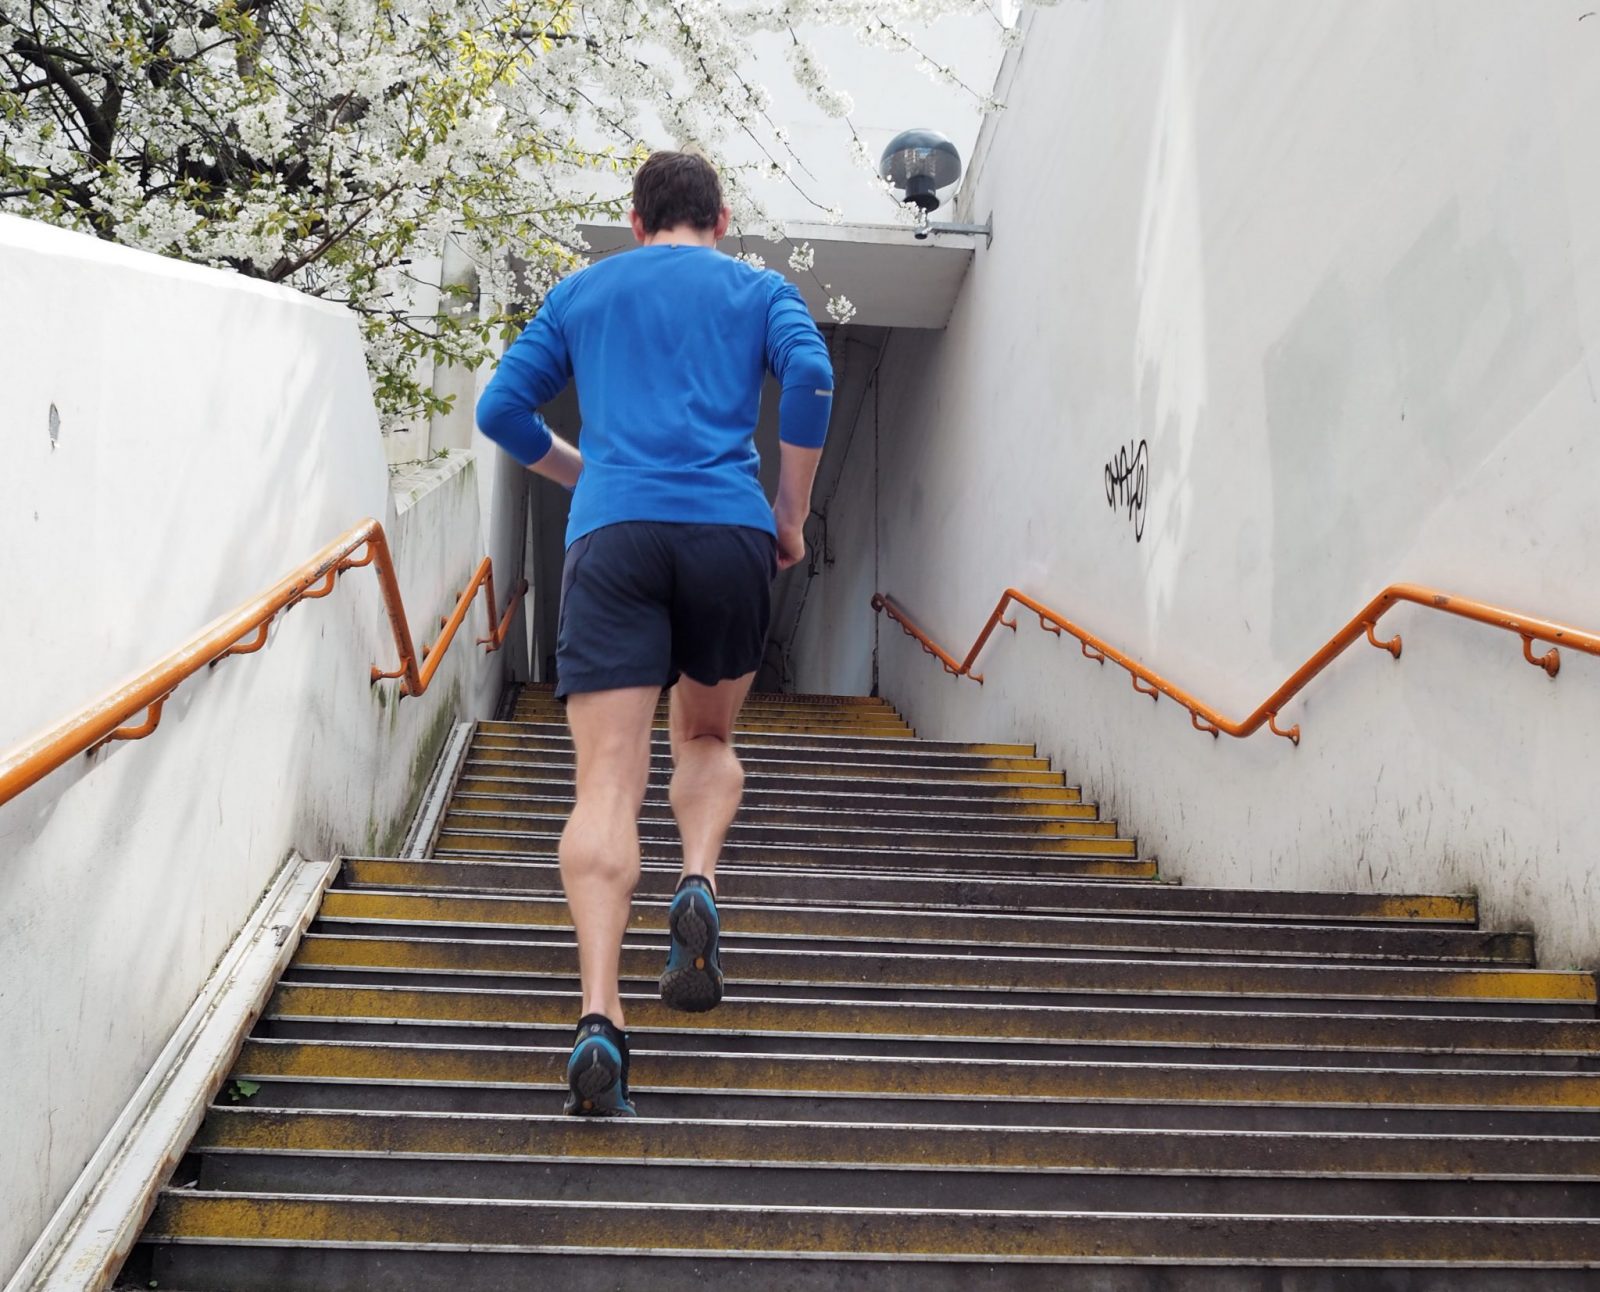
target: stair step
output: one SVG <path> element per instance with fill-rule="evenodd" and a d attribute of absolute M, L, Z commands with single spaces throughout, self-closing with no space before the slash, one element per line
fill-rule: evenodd
<path fill-rule="evenodd" d="M 1285 1133 L 1198 1132 L 1174 1135 L 1145 1131 L 720 1121 L 689 1123 L 643 1118 L 610 1122 L 599 1135 L 587 1121 L 559 1116 L 503 1116 L 357 1113 L 213 1106 L 196 1140 L 196 1148 L 358 1154 L 438 1154 L 537 1161 L 832 1165 L 863 1168 L 954 1167 L 1046 1173 L 1075 1172 L 1225 1174 L 1279 1178 L 1384 1177 L 1399 1179 L 1600 1183 L 1600 1165 L 1591 1142 L 1582 1138 L 1361 1136 L 1356 1138 Z"/>
<path fill-rule="evenodd" d="M 1600 1071 L 1600 1060 L 1552 1052 L 1468 1053 L 1446 1050 L 1341 1049 L 1337 1052 L 1236 1046 L 1174 1048 L 1166 1043 L 1055 1041 L 1033 1039 L 923 1037 L 710 1031 L 656 1028 L 648 1033 L 653 1049 L 696 1054 L 711 1043 L 722 1053 L 749 1056 L 802 1052 L 815 1057 L 847 1056 L 896 1064 L 924 1059 L 992 1059 L 1019 1062 L 1100 1062 L 1158 1064 L 1173 1062 L 1243 1066 L 1304 1067 L 1333 1062 L 1343 1068 L 1391 1068 L 1400 1064 L 1412 1069 L 1491 1071 Z M 559 1025 L 371 1018 L 308 1017 L 267 1014 L 259 1020 L 255 1035 L 268 1040 L 405 1043 L 426 1045 L 528 1047 L 569 1046 L 573 1032 L 570 1017 Z M 349 987 L 349 982 L 325 983 L 295 977 L 285 985 Z M 362 983 L 372 987 L 412 987 L 418 984 Z M 578 998 L 575 983 L 570 985 L 574 1004 Z"/>
<path fill-rule="evenodd" d="M 1151 879 L 1158 873 L 1155 862 L 1136 857 L 1136 846 L 1132 840 L 1084 839 L 1069 851 L 1016 851 L 867 849 L 834 846 L 756 845 L 734 842 L 724 845 L 723 857 L 733 864 L 765 863 L 784 868 L 855 867 L 914 869 L 918 872 L 964 874 L 973 870 L 1026 875 L 1101 876 L 1125 880 Z M 496 835 L 482 832 L 442 831 L 435 844 L 435 856 L 449 859 L 548 860 L 557 857 L 557 834 L 542 837 Z M 645 840 L 642 861 L 681 865 L 681 850 L 677 844 Z"/>
<path fill-rule="evenodd" d="M 1504 1067 L 1518 1068 L 1526 1056 L 1559 1056 L 1586 1060 L 1582 1070 L 1600 1070 L 1600 1020 L 1479 1019 L 1465 1035 L 1459 1020 L 1376 1015 L 1236 1013 L 1096 1007 L 872 1003 L 748 998 L 728 1000 L 710 1015 L 680 1015 L 656 999 L 635 997 L 626 1000 L 631 1027 L 654 1036 L 664 1030 L 718 1038 L 723 1035 L 787 1037 L 797 1051 L 808 1047 L 813 1036 L 985 1040 L 1064 1045 L 1137 1046 L 1186 1063 L 1185 1050 L 1281 1050 L 1338 1065 L 1345 1051 L 1496 1056 Z M 280 984 L 265 1009 L 271 1018 L 418 1021 L 515 1025 L 557 1030 L 553 1043 L 565 1040 L 580 1009 L 576 994 L 547 990 L 490 990 L 471 987 L 421 988 Z M 488 1035 L 479 1043 L 504 1044 Z"/>
<path fill-rule="evenodd" d="M 1531 964 L 1532 948 L 1529 935 L 1425 926 L 1372 928 L 1342 925 L 1289 925 L 1132 919 L 751 905 L 722 902 L 724 945 L 730 958 L 750 939 L 802 939 L 811 945 L 831 941 L 881 945 L 932 944 L 948 949 L 955 946 L 1044 950 L 1093 949 L 1156 954 L 1208 953 L 1293 960 L 1346 960 Z M 565 930 L 571 927 L 564 901 L 553 898 L 333 889 L 324 897 L 322 919 L 419 922 Z M 636 900 L 629 926 L 634 931 L 664 933 L 666 902 Z"/>
<path fill-rule="evenodd" d="M 905 1166 L 883 1171 L 852 1164 L 785 1163 L 773 1166 L 742 1162 L 659 1164 L 586 1159 L 489 1157 L 451 1158 L 386 1152 L 381 1156 L 281 1151 L 266 1153 L 203 1149 L 197 1155 L 198 1187 L 211 1191 L 534 1201 L 631 1202 L 712 1206 L 835 1206 L 1003 1211 L 1073 1211 L 1348 1215 L 1534 1217 L 1592 1220 L 1600 1210 L 1600 1182 L 1348 1177 L 1272 1173 L 1253 1176 L 1224 1165 L 1206 1171 L 1063 1171 Z"/>
<path fill-rule="evenodd" d="M 1293 1259 L 1313 1250 L 1322 1259 L 1349 1263 L 1395 1261 L 1511 1267 L 1536 1262 L 1600 1264 L 1600 1222 L 1546 1219 L 1238 1216 L 918 1210 L 837 1207 L 702 1207 L 694 1204 L 533 1202 L 243 1194 L 167 1190 L 161 1195 L 150 1223 L 151 1234 L 209 1240 L 328 1242 L 418 1246 L 467 1245 L 510 1251 L 631 1248 L 689 1253 L 854 1253 L 887 1249 L 901 1259 L 983 1254 L 999 1259 L 1241 1262 Z"/>
<path fill-rule="evenodd" d="M 729 1088 L 698 1084 L 688 1088 L 641 1090 L 649 1117 L 700 1121 L 721 1120 L 825 1121 L 830 1123 L 973 1124 L 1020 1127 L 1062 1127 L 1345 1134 L 1486 1135 L 1582 1137 L 1600 1139 L 1600 1118 L 1594 1111 L 1547 1107 L 1504 1108 L 1475 1103 L 1453 1108 L 1417 1104 L 1375 1105 L 1357 1100 L 1316 1104 L 1264 1101 L 1252 1103 L 1164 1098 L 1150 1091 L 1117 1098 L 1033 1100 L 1008 1096 L 891 1094 L 865 1095 L 858 1092 Z M 249 1074 L 237 1072 L 255 1085 L 250 1104 L 260 1107 L 500 1114 L 552 1114 L 560 1108 L 565 1084 L 434 1080 L 417 1077 L 367 1077 Z M 506 1051 L 523 1056 L 533 1052 L 525 1048 Z M 283 1044 L 326 1043 L 284 1039 Z"/>
<path fill-rule="evenodd" d="M 879 849 L 899 847 L 907 851 L 1052 851 L 1069 853 L 1086 839 L 1117 839 L 1117 824 L 1112 821 L 1081 820 L 1059 824 L 1049 835 L 1018 835 L 1009 831 L 991 829 L 945 830 L 930 828 L 931 822 L 919 829 L 877 830 L 870 825 L 836 818 L 833 826 L 768 824 L 756 822 L 734 822 L 727 837 L 740 844 L 792 846 L 856 846 Z M 559 835 L 563 820 L 547 815 L 477 813 L 453 809 L 445 815 L 443 830 L 449 834 L 488 834 L 517 838 L 547 839 Z M 638 829 L 644 842 L 678 841 L 677 827 L 671 820 L 645 819 Z"/>
<path fill-rule="evenodd" d="M 823 706 L 795 706 L 754 701 L 746 703 L 739 716 L 740 722 L 755 725 L 771 722 L 786 723 L 801 722 L 843 726 L 906 725 L 901 715 L 888 707 L 845 709 Z M 520 720 L 565 721 L 566 708 L 558 703 L 518 706 L 515 712 Z M 654 712 L 657 722 L 666 722 L 670 711 L 668 705 L 664 703 L 657 706 Z"/>
<path fill-rule="evenodd" d="M 946 782 L 960 785 L 1065 788 L 1063 774 L 1039 767 L 1010 770 L 1005 766 L 953 767 L 928 766 L 920 761 L 874 764 L 872 774 L 874 781 Z M 483 750 L 474 748 L 466 761 L 466 773 L 471 776 L 492 775 L 538 779 L 551 779 L 573 775 L 573 761 L 553 753 Z M 859 781 L 862 776 L 861 766 L 847 761 L 793 757 L 786 752 L 770 759 L 741 752 L 747 780 L 785 775 L 815 781 L 844 779 Z M 664 756 L 651 758 L 651 779 L 664 779 L 670 775 L 670 759 Z"/>
<path fill-rule="evenodd" d="M 739 756 L 745 762 L 845 763 L 873 767 L 885 764 L 903 764 L 933 768 L 981 768 L 995 770 L 1050 770 L 1050 760 L 1036 755 L 1031 749 L 1005 753 L 980 753 L 929 749 L 920 741 L 877 742 L 869 746 L 838 740 L 773 744 L 766 740 L 736 742 Z M 524 758 L 572 762 L 575 753 L 570 737 L 548 736 L 476 736 L 469 745 L 475 756 L 487 760 Z M 671 746 L 664 736 L 652 740 L 651 761 L 666 765 L 671 759 Z"/>
<path fill-rule="evenodd" d="M 748 704 L 769 703 L 802 706 L 818 706 L 832 709 L 847 708 L 888 708 L 892 707 L 885 697 L 835 693 L 772 692 L 753 689 L 747 696 Z M 555 682 L 527 682 L 520 686 L 515 697 L 515 703 L 531 703 L 546 701 L 555 703 Z M 662 703 L 666 702 L 668 692 L 664 689 Z"/>
<path fill-rule="evenodd" d="M 917 781 L 889 782 L 887 788 L 863 777 L 774 776 L 746 774 L 744 804 L 771 806 L 785 803 L 863 806 L 881 805 L 904 811 L 948 801 L 947 810 L 970 812 L 975 804 L 984 810 L 1050 813 L 1059 805 L 1081 803 L 1081 793 L 1071 786 L 1020 786 L 1003 783 L 980 784 L 961 781 Z M 503 767 L 466 771 L 456 787 L 456 793 L 479 794 L 514 793 L 538 796 L 571 795 L 574 786 L 571 772 L 565 769 L 537 775 L 511 775 Z M 667 777 L 652 776 L 645 803 L 666 803 Z"/>
<path fill-rule="evenodd" d="M 1600 1111 L 1600 1073 L 1535 1071 L 1447 1071 L 1420 1069 L 1302 1068 L 1208 1064 L 1036 1063 L 965 1059 L 922 1059 L 889 1067 L 879 1058 L 768 1054 L 682 1053 L 639 1048 L 632 1055 L 632 1087 L 641 1099 L 654 1090 L 848 1094 L 869 1102 L 883 1095 L 1041 1102 L 1167 1101 L 1177 1103 L 1398 1108 L 1541 1110 L 1582 1118 L 1592 1127 Z M 251 1080 L 274 1077 L 524 1085 L 561 1093 L 566 1090 L 565 1065 L 570 1047 L 438 1046 L 410 1043 L 273 1040 L 252 1037 L 243 1047 L 236 1072 Z"/>
<path fill-rule="evenodd" d="M 779 950 L 729 949 L 723 960 L 731 982 L 751 991 L 780 985 L 814 989 L 852 986 L 874 991 L 956 989 L 974 994 L 1111 995 L 1228 1001 L 1374 1001 L 1414 1000 L 1471 1010 L 1483 1005 L 1571 1007 L 1579 1017 L 1595 1017 L 1595 979 L 1591 974 L 1531 969 L 1337 964 L 1202 962 L 1174 956 L 1151 960 L 1054 958 L 1042 956 L 957 956 L 928 952 L 836 952 L 807 945 Z M 548 930 L 535 930 L 535 940 L 514 940 L 510 929 L 483 939 L 460 939 L 434 925 L 408 925 L 403 935 L 362 935 L 355 927 L 332 933 L 314 929 L 297 950 L 294 965 L 372 966 L 571 977 L 575 970 L 572 943 L 552 941 Z M 625 982 L 654 984 L 661 971 L 664 942 L 653 946 L 624 945 L 620 965 Z"/>
<path fill-rule="evenodd" d="M 1136 918 L 1171 914 L 1224 919 L 1388 924 L 1395 923 L 1474 926 L 1477 900 L 1469 895 L 1399 895 L 1209 889 L 1154 882 L 1082 881 L 1062 878 L 946 877 L 891 872 L 804 870 L 785 871 L 730 863 L 719 868 L 718 883 L 725 900 L 830 905 L 904 905 L 972 911 L 1095 912 Z M 556 862 L 434 859 L 413 861 L 355 858 L 345 860 L 339 879 L 340 886 L 558 895 L 562 887 Z M 681 869 L 672 863 L 649 863 L 642 870 L 638 896 L 664 898 L 674 892 Z"/>
<path fill-rule="evenodd" d="M 554 1254 L 476 1250 L 469 1253 L 423 1248 L 331 1245 L 303 1248 L 282 1245 L 190 1244 L 163 1239 L 143 1253 L 139 1287 L 227 1288 L 232 1292 L 348 1292 L 352 1289 L 403 1287 L 409 1292 L 525 1292 L 530 1287 L 594 1286 L 633 1292 L 703 1292 L 708 1285 L 817 1292 L 1036 1292 L 1052 1283 L 1035 1262 L 978 1259 L 882 1260 L 808 1255 L 689 1257 L 646 1252 Z M 1316 1265 L 1284 1258 L 1263 1266 L 1095 1262 L 1092 1257 L 1072 1265 L 1069 1286 L 1079 1292 L 1279 1292 L 1517 1292 L 1518 1273 L 1497 1267 L 1432 1269 L 1404 1266 Z M 1591 1271 L 1542 1265 L 1536 1272 L 1538 1292 L 1594 1292 Z"/>
<path fill-rule="evenodd" d="M 741 717 L 733 727 L 736 742 L 746 734 L 767 733 L 806 736 L 852 736 L 912 740 L 918 738 L 912 728 L 895 718 L 839 719 L 824 715 L 797 717 Z M 555 714 L 540 713 L 519 715 L 523 721 L 538 725 L 552 725 L 559 720 Z M 665 714 L 658 714 L 651 726 L 652 731 L 665 733 L 669 728 Z"/>
<path fill-rule="evenodd" d="M 820 733 L 810 736 L 753 730 L 741 734 L 735 743 L 741 753 L 758 747 L 779 749 L 793 746 L 810 749 L 872 751 L 910 760 L 929 754 L 1035 757 L 1038 749 L 1033 744 L 1009 742 L 970 742 L 935 740 L 918 737 L 909 741 L 902 736 L 880 738 L 867 735 Z M 564 719 L 554 722 L 480 722 L 475 729 L 479 738 L 496 743 L 506 742 L 533 747 L 571 748 L 570 729 Z M 670 749 L 669 736 L 664 732 L 652 732 L 652 748 Z"/>
<path fill-rule="evenodd" d="M 749 714 L 768 714 L 818 716 L 833 719 L 900 717 L 898 711 L 884 700 L 861 704 L 844 704 L 803 701 L 784 696 L 766 697 L 751 695 L 745 700 L 742 712 Z M 567 704 L 551 696 L 543 697 L 523 697 L 516 706 L 518 712 L 530 711 L 565 713 Z M 670 711 L 670 697 L 664 693 L 654 711 L 663 715 Z"/>
<path fill-rule="evenodd" d="M 1075 822 L 1097 820 L 1097 807 L 1080 802 L 1054 804 L 1039 808 L 997 800 L 962 810 L 962 804 L 935 799 L 910 803 L 902 799 L 887 807 L 861 806 L 849 796 L 837 796 L 821 804 L 742 804 L 736 825 L 822 825 L 855 824 L 878 828 L 932 828 L 940 830 L 968 830 L 986 827 L 998 833 L 1047 835 L 1069 831 Z M 563 819 L 571 812 L 574 802 L 570 789 L 566 795 L 492 794 L 457 794 L 450 799 L 452 811 Z M 646 801 L 641 810 L 641 821 L 673 821 L 670 803 L 662 796 Z M 946 810 L 937 812 L 924 809 L 923 803 Z"/>

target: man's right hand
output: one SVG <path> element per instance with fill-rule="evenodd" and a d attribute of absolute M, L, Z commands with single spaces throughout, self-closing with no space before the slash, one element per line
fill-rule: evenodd
<path fill-rule="evenodd" d="M 806 550 L 803 527 L 811 512 L 811 491 L 822 450 L 818 448 L 806 448 L 780 441 L 781 459 L 779 486 L 773 509 L 778 545 L 778 567 L 780 571 L 794 566 L 806 556 Z"/>
<path fill-rule="evenodd" d="M 802 526 L 787 526 L 780 522 L 777 527 L 778 557 L 778 570 L 785 570 L 799 563 L 806 556 L 806 549 Z"/>

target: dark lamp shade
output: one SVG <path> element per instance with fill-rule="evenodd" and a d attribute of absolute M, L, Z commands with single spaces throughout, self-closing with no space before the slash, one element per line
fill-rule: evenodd
<path fill-rule="evenodd" d="M 905 201 L 930 212 L 940 205 L 937 190 L 951 186 L 961 177 L 962 165 L 958 151 L 950 140 L 935 131 L 924 129 L 910 129 L 894 137 L 885 149 L 880 164 L 880 175 L 903 192 Z"/>

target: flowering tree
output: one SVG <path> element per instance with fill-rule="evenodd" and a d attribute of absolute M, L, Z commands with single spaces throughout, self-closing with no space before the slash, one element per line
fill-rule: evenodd
<path fill-rule="evenodd" d="M 578 222 L 625 213 L 628 170 L 654 145 L 696 143 L 715 159 L 729 138 L 755 140 L 773 172 L 787 171 L 787 135 L 771 117 L 769 92 L 747 78 L 756 34 L 777 31 L 790 41 L 792 73 L 811 99 L 853 133 L 850 96 L 831 84 L 801 32 L 817 25 L 849 25 L 867 42 L 910 53 L 933 76 L 953 81 L 954 72 L 920 56 L 909 29 L 946 14 L 990 10 L 986 0 L 325 0 L 0 0 L 0 207 L 114 241 L 275 281 L 348 305 L 362 320 L 377 400 L 390 421 L 448 407 L 415 378 L 419 359 L 476 366 L 528 316 L 553 280 L 582 260 Z M 434 255 L 449 237 L 478 265 L 483 296 L 499 305 L 416 313 L 412 267 Z M 750 168 L 722 166 L 738 228 L 773 232 L 750 190 Z M 808 273 L 810 249 L 797 247 L 790 264 Z M 840 296 L 830 306 L 844 319 L 852 307 Z M 456 283 L 442 290 L 466 298 L 472 289 Z"/>

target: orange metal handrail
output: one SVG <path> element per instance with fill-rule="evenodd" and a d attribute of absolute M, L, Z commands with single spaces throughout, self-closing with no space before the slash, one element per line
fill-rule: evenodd
<path fill-rule="evenodd" d="M 1190 712 L 1192 726 L 1215 737 L 1221 732 L 1243 739 L 1264 726 L 1298 746 L 1300 727 L 1280 728 L 1276 722 L 1282 707 L 1343 652 L 1360 638 L 1399 659 L 1402 645 L 1399 634 L 1384 642 L 1374 633 L 1378 620 L 1396 604 L 1410 603 L 1512 632 L 1521 638 L 1524 659 L 1555 677 L 1560 667 L 1559 645 L 1600 657 L 1600 635 L 1412 584 L 1395 584 L 1384 590 L 1243 720 L 1235 722 L 1154 671 L 1019 590 L 1007 587 L 965 658 L 959 661 L 940 647 L 889 597 L 878 592 L 872 599 L 873 610 L 888 614 L 954 677 L 966 676 L 982 685 L 983 675 L 972 672 L 972 666 L 997 626 L 1016 630 L 1017 622 L 1004 616 L 1013 601 L 1036 613 L 1041 628 L 1058 636 L 1064 631 L 1079 640 L 1084 656 L 1103 664 L 1108 657 L 1130 673 L 1134 689 L 1155 699 L 1164 693 Z M 1543 655 L 1533 654 L 1534 641 L 1553 643 Z"/>
<path fill-rule="evenodd" d="M 272 587 L 220 617 L 172 653 L 0 758 L 0 805 L 8 801 L 78 755 L 108 741 L 144 738 L 156 730 L 164 703 L 185 679 L 230 655 L 254 653 L 266 644 L 268 629 L 277 614 L 303 600 L 328 596 L 343 572 L 373 564 L 401 664 L 393 671 L 371 670 L 372 679 L 399 678 L 401 696 L 424 694 L 480 588 L 484 591 L 491 634 L 477 641 L 493 651 L 502 645 L 518 599 L 528 586 L 520 580 L 502 616 L 497 619 L 492 564 L 485 556 L 419 664 L 386 537 L 379 521 L 368 519 L 350 529 Z M 146 720 L 135 727 L 122 725 L 143 710 Z M 358 559 L 352 554 L 363 547 L 366 552 Z"/>

